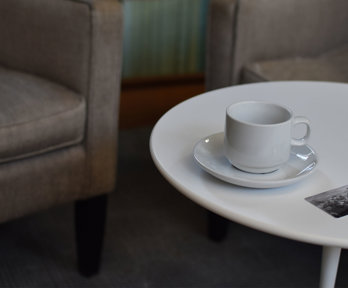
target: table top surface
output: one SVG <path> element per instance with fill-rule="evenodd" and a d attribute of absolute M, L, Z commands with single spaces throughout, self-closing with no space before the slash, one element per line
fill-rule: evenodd
<path fill-rule="evenodd" d="M 304 198 L 348 184 L 348 84 L 321 82 L 291 81 L 289 82 L 268 82 L 234 86 L 205 93 L 185 101 L 172 108 L 157 122 L 151 134 L 150 147 L 152 158 L 163 176 L 183 194 L 200 205 L 228 219 L 262 231 L 287 238 L 315 244 L 348 248 L 348 216 L 335 218 L 308 202 Z M 233 103 L 247 100 L 272 102 L 288 106 L 297 115 L 305 116 L 311 120 L 311 134 L 308 144 L 318 153 L 319 163 L 314 173 L 296 183 L 284 187 L 263 189 L 246 188 L 227 183 L 212 176 L 199 167 L 193 157 L 193 150 L 196 143 L 205 137 L 224 130 L 226 107 Z"/>

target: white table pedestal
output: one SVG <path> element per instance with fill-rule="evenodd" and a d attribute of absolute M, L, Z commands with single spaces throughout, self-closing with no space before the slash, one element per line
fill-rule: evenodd
<path fill-rule="evenodd" d="M 321 265 L 320 288 L 334 288 L 338 267 L 340 257 L 341 249 L 340 247 L 323 246 Z"/>

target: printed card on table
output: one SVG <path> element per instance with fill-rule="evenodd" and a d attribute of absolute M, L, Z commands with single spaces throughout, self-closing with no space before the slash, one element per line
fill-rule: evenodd
<path fill-rule="evenodd" d="M 348 185 L 337 188 L 312 196 L 306 198 L 304 199 L 334 217 L 339 218 L 348 215 Z"/>

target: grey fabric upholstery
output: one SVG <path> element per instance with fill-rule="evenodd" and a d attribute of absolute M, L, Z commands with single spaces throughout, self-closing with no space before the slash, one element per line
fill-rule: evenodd
<path fill-rule="evenodd" d="M 277 60 L 270 60 L 251 63 L 245 66 L 242 72 L 242 83 L 249 83 L 263 81 L 299 80 L 321 81 L 344 82 L 348 82 L 348 45 L 346 45 L 329 53 L 326 53 L 318 57 L 296 57 Z"/>
<path fill-rule="evenodd" d="M 89 42 L 91 33 L 90 16 L 91 15 L 90 4 L 83 3 L 80 1 L 33 0 L 29 1 L 25 0 L 1 0 L 0 5 L 1 16 L 0 19 L 0 33 L 1 37 L 0 54 L 0 63 L 11 68 L 39 75 L 64 85 L 79 92 L 86 92 L 88 68 L 91 48 Z"/>
<path fill-rule="evenodd" d="M 243 82 L 243 73 L 245 69 L 245 81 L 280 80 L 278 72 L 291 66 L 291 80 L 298 79 L 315 79 L 319 77 L 309 75 L 313 70 L 324 69 L 320 73 L 320 80 L 324 80 L 331 73 L 324 70 L 329 69 L 341 71 L 342 67 L 337 61 L 330 64 L 321 65 L 315 61 L 323 61 L 324 55 L 348 44 L 347 24 L 348 20 L 348 0 L 284 0 L 280 1 L 274 0 L 211 0 L 208 22 L 206 72 L 206 81 L 208 90 L 214 89 Z M 342 76 L 335 78 L 331 75 L 328 81 L 341 81 L 348 82 L 348 78 Z M 288 75 L 283 71 L 281 79 L 286 81 Z M 327 64 L 330 60 L 328 56 L 325 60 Z M 259 76 L 259 71 L 267 73 Z"/>
<path fill-rule="evenodd" d="M 86 111 L 85 98 L 64 87 L 57 84 L 36 76 L 7 69 L 0 67 L 0 163 L 20 159 L 31 156 L 35 156 L 39 154 L 76 144 L 81 142 L 84 136 L 85 117 Z"/>
<path fill-rule="evenodd" d="M 122 57 L 122 8 L 118 0 L 1 0 L 0 5 L 0 186 L 0 223 L 64 202 L 83 199 L 113 191 L 115 187 L 118 119 L 118 110 Z"/>

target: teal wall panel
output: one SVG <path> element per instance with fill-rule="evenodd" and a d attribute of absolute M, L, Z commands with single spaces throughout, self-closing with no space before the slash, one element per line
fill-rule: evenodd
<path fill-rule="evenodd" d="M 136 77 L 159 76 L 198 73 L 203 72 L 204 67 L 206 17 L 208 0 L 124 0 L 124 50 L 123 77 L 127 78 Z"/>

